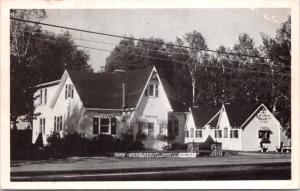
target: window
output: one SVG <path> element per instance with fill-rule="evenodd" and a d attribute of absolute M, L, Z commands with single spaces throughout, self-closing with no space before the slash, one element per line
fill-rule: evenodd
<path fill-rule="evenodd" d="M 101 133 L 102 134 L 109 134 L 116 135 L 117 127 L 117 119 L 113 117 L 114 118 L 105 118 L 93 117 L 93 134 L 97 135 L 97 134 Z"/>
<path fill-rule="evenodd" d="M 101 118 L 100 121 L 100 133 L 107 134 L 109 133 L 109 127 L 110 119 L 108 118 Z"/>
<path fill-rule="evenodd" d="M 93 134 L 98 134 L 99 132 L 99 118 L 97 117 L 93 117 Z"/>
<path fill-rule="evenodd" d="M 215 138 L 222 138 L 222 130 L 215 130 Z"/>
<path fill-rule="evenodd" d="M 265 138 L 269 139 L 270 137 L 270 131 L 263 130 L 259 130 L 258 133 L 258 138 Z"/>
<path fill-rule="evenodd" d="M 65 99 L 69 98 L 73 98 L 74 90 L 74 88 L 72 84 L 66 84 L 65 87 Z"/>
<path fill-rule="evenodd" d="M 158 97 L 159 93 L 158 88 L 158 84 L 149 84 L 145 91 L 145 96 L 152 97 Z"/>
<path fill-rule="evenodd" d="M 40 91 L 39 95 L 40 99 L 39 100 L 40 105 L 42 105 L 43 101 L 43 90 L 41 88 L 40 90 L 39 93 Z"/>
<path fill-rule="evenodd" d="M 154 137 L 154 123 L 148 123 L 148 137 Z"/>
<path fill-rule="evenodd" d="M 62 131 L 62 125 L 63 127 L 62 120 L 62 116 L 55 116 L 54 119 L 54 131 Z"/>
<path fill-rule="evenodd" d="M 231 130 L 230 133 L 230 138 L 238 138 L 238 133 L 239 135 L 238 130 Z"/>
<path fill-rule="evenodd" d="M 40 118 L 40 132 L 44 134 L 45 134 L 45 118 Z"/>
<path fill-rule="evenodd" d="M 191 128 L 190 131 L 190 137 L 194 137 L 194 128 Z"/>
<path fill-rule="evenodd" d="M 159 134 L 163 134 L 163 127 L 161 123 L 159 129 Z"/>
<path fill-rule="evenodd" d="M 47 104 L 47 89 L 44 89 L 44 104 Z"/>
<path fill-rule="evenodd" d="M 196 129 L 196 137 L 201 138 L 202 138 L 202 130 L 198 129 Z"/>
<path fill-rule="evenodd" d="M 187 129 L 185 132 L 185 137 L 188 138 L 189 136 L 189 131 Z"/>
<path fill-rule="evenodd" d="M 224 138 L 228 138 L 228 128 L 226 126 L 224 129 Z"/>

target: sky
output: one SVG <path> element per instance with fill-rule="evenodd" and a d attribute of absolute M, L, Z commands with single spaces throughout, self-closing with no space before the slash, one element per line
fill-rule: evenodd
<path fill-rule="evenodd" d="M 209 49 L 215 49 L 222 45 L 228 47 L 232 47 L 237 41 L 239 33 L 247 33 L 254 41 L 256 46 L 261 45 L 261 32 L 274 37 L 276 30 L 282 22 L 286 21 L 290 13 L 290 9 L 275 8 L 253 9 L 240 8 L 232 9 L 210 9 L 198 8 L 196 9 L 91 9 L 61 9 L 59 10 L 51 9 L 46 10 L 48 17 L 41 22 L 81 29 L 124 36 L 133 36 L 136 38 L 148 38 L 150 37 L 161 38 L 166 42 L 175 41 L 176 37 L 182 37 L 187 33 L 195 30 L 201 33 L 204 37 L 208 45 Z M 79 32 L 70 31 L 73 37 L 87 40 L 89 41 L 74 40 L 77 45 L 87 46 L 101 49 L 112 50 L 121 38 L 116 38 Z M 105 65 L 105 59 L 111 53 L 97 50 L 84 49 L 90 56 L 89 63 L 95 71 L 99 71 L 99 69 Z M 49 27 L 42 28 L 58 33 L 64 32 L 66 30 Z"/>

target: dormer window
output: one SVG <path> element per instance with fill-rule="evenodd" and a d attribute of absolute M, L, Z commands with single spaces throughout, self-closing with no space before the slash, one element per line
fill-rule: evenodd
<path fill-rule="evenodd" d="M 145 92 L 145 96 L 150 97 L 158 97 L 158 84 L 152 84 L 150 83 L 146 89 Z"/>
<path fill-rule="evenodd" d="M 72 98 L 73 98 L 74 90 L 74 88 L 72 84 L 66 84 L 65 87 L 65 99 Z"/>
<path fill-rule="evenodd" d="M 40 89 L 39 92 L 39 103 L 40 105 L 45 104 L 46 106 L 47 102 L 47 89 L 46 88 L 44 89 Z"/>

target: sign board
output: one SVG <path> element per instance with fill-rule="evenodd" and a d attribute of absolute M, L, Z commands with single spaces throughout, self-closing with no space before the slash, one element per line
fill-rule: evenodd
<path fill-rule="evenodd" d="M 192 152 L 190 153 L 178 153 L 178 157 L 183 158 L 196 158 L 196 153 Z"/>

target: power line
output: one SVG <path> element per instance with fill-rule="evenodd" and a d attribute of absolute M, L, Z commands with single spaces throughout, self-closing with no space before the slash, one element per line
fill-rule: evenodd
<path fill-rule="evenodd" d="M 277 73 L 267 72 L 262 72 L 245 69 L 240 69 L 228 67 L 220 67 L 208 65 L 205 66 L 208 67 L 209 67 L 221 69 L 225 68 L 226 69 L 239 71 L 256 73 L 267 74 L 281 76 L 291 76 L 288 74 Z M 171 60 L 160 58 L 150 56 L 146 56 L 134 54 L 129 54 L 129 55 L 146 58 L 149 58 L 158 60 L 171 62 L 183 64 L 190 64 L 189 62 L 185 62 L 181 61 Z M 117 54 L 128 54 L 128 53 L 129 52 L 120 51 L 116 52 L 112 50 L 110 50 L 99 48 L 87 46 L 79 45 L 75 45 L 78 47 L 84 48 L 101 51 L 108 52 L 113 52 Z M 32 37 L 34 39 L 48 41 L 52 41 L 57 42 L 56 40 L 50 39 L 46 39 L 42 38 Z"/>
<path fill-rule="evenodd" d="M 140 47 L 126 45 L 122 45 L 114 43 L 108 42 L 98 41 L 85 39 L 81 38 L 69 37 L 59 36 L 59 38 L 62 38 L 76 40 L 82 41 L 95 43 L 102 44 L 118 46 L 126 47 L 143 50 L 155 52 L 173 54 L 177 54 L 190 56 L 190 54 L 183 53 L 177 52 L 168 51 L 164 50 L 157 50 Z M 277 67 L 287 68 L 291 69 L 289 68 L 291 67 L 280 64 L 274 64 L 262 63 L 254 61 L 250 61 L 253 63 L 260 65 L 266 65 L 270 67 L 276 66 Z M 51 34 L 47 34 L 39 32 L 35 32 L 24 30 L 20 30 L 27 33 L 31 33 L 42 34 L 40 35 L 55 37 Z M 239 60 L 238 60 L 230 58 L 230 61 L 241 61 Z"/>
<path fill-rule="evenodd" d="M 21 19 L 10 17 L 10 19 L 18 21 L 25 22 L 42 25 L 46 26 L 59 28 L 76 31 L 90 33 L 90 34 L 94 34 L 119 38 L 131 40 L 135 40 L 144 42 L 153 43 L 171 46 L 182 48 L 184 48 L 201 51 L 211 52 L 223 54 L 233 55 L 238 56 L 242 56 L 247 57 L 264 59 L 282 61 L 288 61 L 284 59 L 278 59 L 267 57 L 258 56 L 241 54 L 229 52 L 213 50 L 209 49 L 191 47 L 182 45 L 170 44 L 171 43 L 158 42 L 149 40 L 141 39 L 130 37 L 123 36 L 112 34 L 105 33 L 92 31 L 88 30 L 81 29 L 69 27 L 62 26 L 51 24 L 40 22 L 32 21 Z"/>

